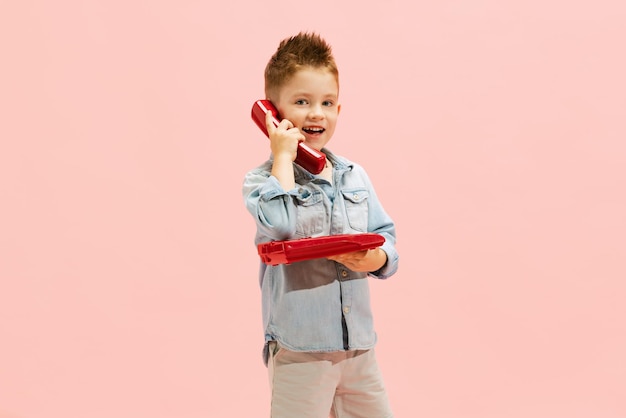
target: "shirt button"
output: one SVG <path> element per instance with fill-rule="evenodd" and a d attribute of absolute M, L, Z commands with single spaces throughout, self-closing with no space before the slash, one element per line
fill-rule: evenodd
<path fill-rule="evenodd" d="M 344 270 L 341 272 L 341 276 L 344 278 L 348 276 L 348 272 Z"/>
<path fill-rule="evenodd" d="M 350 307 L 347 306 L 343 308 L 343 312 L 346 314 L 348 314 L 350 311 Z"/>
<path fill-rule="evenodd" d="M 358 200 L 359 198 L 359 196 L 356 192 L 353 196 L 354 200 Z"/>

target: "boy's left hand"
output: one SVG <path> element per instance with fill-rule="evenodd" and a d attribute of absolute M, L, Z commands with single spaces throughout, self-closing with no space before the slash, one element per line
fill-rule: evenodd
<path fill-rule="evenodd" d="M 387 261 L 387 254 L 380 248 L 373 249 L 353 252 L 328 257 L 328 259 L 338 262 L 349 268 L 350 270 L 358 272 L 371 272 L 376 271 L 383 267 Z"/>

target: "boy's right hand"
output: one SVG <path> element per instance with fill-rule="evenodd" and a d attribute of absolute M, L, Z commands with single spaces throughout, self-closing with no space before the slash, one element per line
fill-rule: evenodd
<path fill-rule="evenodd" d="M 266 125 L 270 140 L 270 146 L 275 161 L 281 160 L 284 158 L 294 162 L 297 156 L 297 151 L 298 143 L 304 141 L 305 137 L 289 120 L 283 119 L 278 126 L 274 126 L 272 113 L 269 110 L 266 114 Z"/>

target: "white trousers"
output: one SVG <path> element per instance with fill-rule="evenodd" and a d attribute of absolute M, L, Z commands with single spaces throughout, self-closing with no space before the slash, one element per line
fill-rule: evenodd
<path fill-rule="evenodd" d="M 389 418 L 393 417 L 379 368 L 376 361 L 374 350 L 358 350 L 324 353 L 294 352 L 281 347 L 275 342 L 270 342 L 268 369 L 272 399 L 271 404 L 271 418 L 347 418 Z"/>

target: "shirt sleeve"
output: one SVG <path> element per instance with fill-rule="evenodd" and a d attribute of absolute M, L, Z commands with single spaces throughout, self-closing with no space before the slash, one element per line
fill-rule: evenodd
<path fill-rule="evenodd" d="M 385 279 L 395 274 L 398 268 L 399 255 L 396 249 L 396 230 L 394 222 L 384 209 L 375 191 L 373 186 L 364 170 L 363 175 L 369 186 L 368 209 L 368 232 L 377 233 L 386 238 L 381 248 L 387 255 L 387 261 L 385 265 L 375 272 L 370 272 L 370 275 L 380 279 Z"/>
<path fill-rule="evenodd" d="M 268 172 L 264 170 L 253 170 L 245 176 L 243 187 L 243 196 L 248 210 L 256 221 L 257 227 L 257 243 L 262 241 L 291 239 L 295 236 L 297 214 L 292 195 L 296 193 L 295 189 L 288 192 L 284 191 L 278 180 Z"/>

